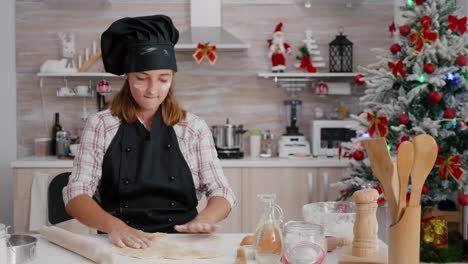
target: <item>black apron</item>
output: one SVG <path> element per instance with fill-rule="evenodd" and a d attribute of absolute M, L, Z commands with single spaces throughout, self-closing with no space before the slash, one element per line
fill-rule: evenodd
<path fill-rule="evenodd" d="M 108 148 L 104 156 L 102 168 L 102 176 L 99 189 L 102 208 L 113 215 L 124 221 L 130 226 L 146 232 L 160 232 L 175 233 L 174 225 L 184 224 L 194 219 L 197 214 L 196 208 L 198 204 L 192 174 L 180 150 L 174 129 L 165 125 L 162 119 L 161 111 L 157 110 L 149 133 L 139 120 L 132 123 L 127 123 L 123 120 L 114 138 Z"/>

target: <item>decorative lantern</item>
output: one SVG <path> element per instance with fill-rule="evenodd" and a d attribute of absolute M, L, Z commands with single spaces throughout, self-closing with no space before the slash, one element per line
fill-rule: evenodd
<path fill-rule="evenodd" d="M 330 72 L 351 72 L 353 71 L 352 67 L 353 61 L 352 62 L 353 56 L 353 43 L 346 38 L 346 35 L 343 35 L 344 29 L 343 27 L 340 27 L 338 31 L 341 35 L 337 35 L 335 39 L 329 44 L 329 62 Z"/>

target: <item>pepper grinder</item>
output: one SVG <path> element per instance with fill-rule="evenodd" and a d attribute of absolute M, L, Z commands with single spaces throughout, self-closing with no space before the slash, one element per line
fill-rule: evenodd
<path fill-rule="evenodd" d="M 353 231 L 354 233 L 354 237 L 352 245 L 352 255 L 358 257 L 368 257 L 375 256 L 378 252 L 378 224 L 376 215 L 377 207 L 378 192 L 374 189 L 366 189 L 358 191 L 353 194 L 353 199 L 356 204 L 356 217 Z"/>

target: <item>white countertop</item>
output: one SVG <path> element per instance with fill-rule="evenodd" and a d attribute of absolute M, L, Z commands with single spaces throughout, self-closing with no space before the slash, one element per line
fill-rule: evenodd
<path fill-rule="evenodd" d="M 221 159 L 221 165 L 226 168 L 243 167 L 323 167 L 348 167 L 349 163 L 348 159 L 339 160 L 336 158 L 326 158 L 322 157 L 318 158 L 298 159 L 278 158 L 251 158 L 247 157 L 242 159 Z M 73 160 L 61 160 L 54 156 L 42 157 L 35 157 L 34 156 L 12 161 L 10 165 L 13 168 L 73 168 Z"/>
<path fill-rule="evenodd" d="M 211 259 L 187 260 L 157 260 L 159 259 L 146 260 L 136 259 L 119 255 L 117 258 L 120 263 L 130 264 L 135 263 L 140 263 L 167 264 L 172 263 L 185 264 L 203 264 L 207 263 L 226 264 L 234 264 L 235 260 L 236 252 L 240 242 L 244 236 L 249 234 L 238 234 L 216 234 L 222 237 L 223 245 L 220 247 L 223 252 L 224 256 L 219 258 Z M 94 263 L 80 256 L 74 253 L 49 242 L 42 235 L 36 235 L 38 240 L 35 259 L 29 264 L 53 264 L 58 263 L 77 264 Z M 327 254 L 326 258 L 323 264 L 334 264 L 338 263 L 340 255 L 348 248 L 341 248 Z M 103 243 L 110 247 L 110 243 L 106 235 L 88 235 L 92 238 Z M 386 247 L 384 243 L 380 241 L 381 247 Z M 248 264 L 254 264 L 256 261 L 249 261 Z"/>

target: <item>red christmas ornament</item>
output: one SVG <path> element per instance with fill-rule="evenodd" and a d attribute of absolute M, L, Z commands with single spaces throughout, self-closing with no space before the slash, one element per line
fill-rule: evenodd
<path fill-rule="evenodd" d="M 406 195 L 406 199 L 407 205 L 409 202 L 411 197 L 411 193 L 409 192 L 408 191 Z"/>
<path fill-rule="evenodd" d="M 432 18 L 429 16 L 425 16 L 421 18 L 421 24 L 424 25 L 426 24 L 431 25 L 432 23 Z"/>
<path fill-rule="evenodd" d="M 438 153 L 439 153 L 441 148 L 439 144 L 437 144 L 438 149 Z"/>
<path fill-rule="evenodd" d="M 397 52 L 401 51 L 401 46 L 398 44 L 396 43 L 392 45 L 390 49 L 390 51 L 394 54 L 399 53 Z"/>
<path fill-rule="evenodd" d="M 362 151 L 355 151 L 353 154 L 353 158 L 358 161 L 359 161 L 363 160 L 364 156 L 364 155 Z"/>
<path fill-rule="evenodd" d="M 407 36 L 410 33 L 411 29 L 409 25 L 405 25 L 401 26 L 399 30 L 400 30 L 400 34 L 403 36 Z"/>
<path fill-rule="evenodd" d="M 424 65 L 424 72 L 428 74 L 432 74 L 435 70 L 435 68 L 434 64 L 430 63 L 428 63 Z"/>
<path fill-rule="evenodd" d="M 452 119 L 456 117 L 456 113 L 455 109 L 451 108 L 447 109 L 446 109 L 444 113 L 444 117 L 448 119 Z"/>
<path fill-rule="evenodd" d="M 400 114 L 398 118 L 399 123 L 405 125 L 407 125 L 410 121 L 409 116 L 406 114 Z"/>
<path fill-rule="evenodd" d="M 467 194 L 464 194 L 460 195 L 458 200 L 461 205 L 466 206 L 468 205 L 468 196 Z"/>
<path fill-rule="evenodd" d="M 429 99 L 432 103 L 437 103 L 441 101 L 442 99 L 442 95 L 438 91 L 434 91 L 430 94 Z"/>
<path fill-rule="evenodd" d="M 459 55 L 456 59 L 456 64 L 460 66 L 464 66 L 468 63 L 468 59 L 467 57 L 463 55 Z"/>
<path fill-rule="evenodd" d="M 364 76 L 361 74 L 357 74 L 359 75 L 356 75 L 354 79 L 355 83 L 359 85 L 363 85 L 365 82 L 361 80 Z"/>
<path fill-rule="evenodd" d="M 316 94 L 320 95 L 318 96 L 323 96 L 328 95 L 329 88 L 327 84 L 326 83 L 322 81 L 323 82 L 318 83 L 316 87 Z"/>
<path fill-rule="evenodd" d="M 422 192 L 420 193 L 424 194 L 428 193 L 429 189 L 429 188 L 425 183 L 422 188 Z"/>

